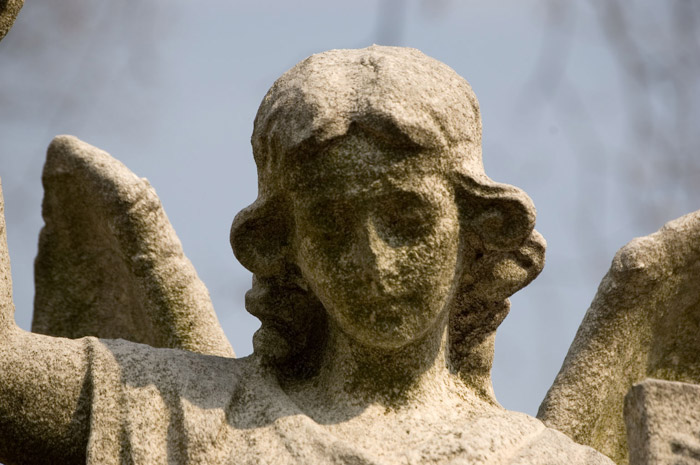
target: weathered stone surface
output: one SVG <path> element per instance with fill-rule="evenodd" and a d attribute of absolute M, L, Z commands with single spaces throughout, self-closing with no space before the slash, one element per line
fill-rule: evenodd
<path fill-rule="evenodd" d="M 306 390 L 290 393 L 290 387 L 280 384 L 275 375 L 262 367 L 257 358 L 230 359 L 204 356 L 183 351 L 157 350 L 120 341 L 93 341 L 90 345 L 93 355 L 93 377 L 98 387 L 92 412 L 88 464 L 122 464 L 127 456 L 136 463 L 315 464 L 365 464 L 372 465 L 461 463 L 472 464 L 556 464 L 563 463 L 612 465 L 610 461 L 592 449 L 576 445 L 562 433 L 546 428 L 537 420 L 521 413 L 510 412 L 478 399 L 468 392 L 462 399 L 453 399 L 440 384 L 401 406 L 384 402 L 359 402 L 352 392 L 347 394 L 349 402 L 332 402 Z"/>
<path fill-rule="evenodd" d="M 651 379 L 647 379 L 631 388 L 625 399 L 624 413 L 630 454 L 629 461 L 631 465 L 700 465 L 700 385 Z"/>
<path fill-rule="evenodd" d="M 2 197 L 1 183 L 0 186 L 0 307 L 2 310 L 0 314 L 0 327 L 8 327 L 13 324 L 14 310 L 12 295 L 12 284 L 9 255 L 7 247 L 6 230 L 4 211 L 4 201 Z"/>
<path fill-rule="evenodd" d="M 540 408 L 538 415 L 546 424 L 564 432 L 578 442 L 589 445 L 603 452 L 620 464 L 627 463 L 628 454 L 623 414 L 623 400 L 632 385 L 648 377 L 694 383 L 700 382 L 700 249 L 700 210 L 670 222 L 654 234 L 633 240 L 618 252 L 586 315 L 557 377 Z"/>
<path fill-rule="evenodd" d="M 24 3 L 24 0 L 0 0 L 0 41 L 8 33 Z"/>
<path fill-rule="evenodd" d="M 37 453 L 15 447 L 16 441 L 54 451 L 55 463 L 382 464 L 612 464 L 607 457 L 528 416 L 503 409 L 494 398 L 490 377 L 495 331 L 509 310 L 508 297 L 531 281 L 543 268 L 545 243 L 534 229 L 535 211 L 530 199 L 519 188 L 494 182 L 485 175 L 481 159 L 481 125 L 478 103 L 469 85 L 450 68 L 412 49 L 374 46 L 363 50 L 336 50 L 312 56 L 285 73 L 268 92 L 257 114 L 252 142 L 259 175 L 259 198 L 233 220 L 230 242 L 238 259 L 254 273 L 253 289 L 245 296 L 247 309 L 262 320 L 253 356 L 237 359 L 107 339 L 64 340 L 0 327 L 0 436 L 0 461 L 38 463 Z M 105 308 L 111 313 L 133 304 L 132 322 L 143 313 L 154 329 L 171 322 L 156 316 L 172 307 L 160 298 L 170 279 L 160 280 L 159 263 L 179 254 L 173 235 L 161 231 L 167 222 L 151 190 L 110 158 L 73 138 L 60 138 L 52 144 L 45 182 L 56 192 L 47 195 L 40 270 L 63 264 L 41 278 L 51 297 L 40 299 L 59 313 L 75 286 L 77 296 L 95 296 L 79 306 L 78 320 Z M 60 286 L 49 281 L 63 272 Z M 79 235 L 61 237 L 71 227 Z M 69 283 L 72 273 L 79 277 L 79 284 Z"/>
<path fill-rule="evenodd" d="M 75 341 L 32 334 L 22 331 L 15 326 L 10 265 L 6 239 L 3 196 L 0 190 L 0 462 L 6 465 L 58 463 L 84 463 L 89 429 L 89 403 L 82 398 L 90 382 L 85 378 L 84 368 L 88 363 L 85 351 L 81 344 Z"/>
<path fill-rule="evenodd" d="M 35 264 L 35 295 L 32 331 L 48 335 L 75 338 L 86 336 L 127 339 L 157 347 L 177 348 L 215 355 L 233 356 L 233 352 L 218 322 L 207 291 L 187 258 L 154 190 L 145 179 L 138 178 L 122 164 L 104 152 L 71 136 L 59 136 L 50 144 L 42 178 L 44 187 L 43 216 L 45 223 L 39 238 L 39 251 Z"/>

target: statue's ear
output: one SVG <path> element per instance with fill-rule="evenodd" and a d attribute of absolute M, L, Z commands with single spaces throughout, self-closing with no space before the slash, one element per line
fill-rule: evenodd
<path fill-rule="evenodd" d="M 513 186 L 493 182 L 488 178 L 476 180 L 459 174 L 456 189 L 456 196 L 464 231 L 478 236 L 477 255 L 467 274 L 468 278 L 465 283 L 472 286 L 472 292 L 486 300 L 493 301 L 505 299 L 532 281 L 540 272 L 544 265 L 546 243 L 540 234 L 534 230 L 536 211 L 530 198 L 521 190 Z"/>
<path fill-rule="evenodd" d="M 513 186 L 494 182 L 487 178 L 479 181 L 463 175 L 458 175 L 456 186 L 456 196 L 462 223 L 466 230 L 472 231 L 478 235 L 487 250 L 504 251 L 515 251 L 529 237 L 534 228 L 536 213 L 534 205 L 525 192 Z"/>
<path fill-rule="evenodd" d="M 286 220 L 287 216 L 283 206 L 273 200 L 258 200 L 237 214 L 232 225 L 230 235 L 230 242 L 236 257 L 245 268 L 261 277 L 270 276 L 281 273 L 286 263 L 285 257 L 289 236 L 289 226 Z"/>
<path fill-rule="evenodd" d="M 544 238 L 534 229 L 528 238 L 516 250 L 505 252 L 493 252 L 485 254 L 474 262 L 470 271 L 475 280 L 471 291 L 485 301 L 498 301 L 506 299 L 527 285 L 538 276 L 544 267 L 546 243 Z"/>

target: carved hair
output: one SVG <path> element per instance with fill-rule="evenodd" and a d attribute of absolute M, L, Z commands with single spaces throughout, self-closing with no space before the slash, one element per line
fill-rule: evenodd
<path fill-rule="evenodd" d="M 246 308 L 263 322 L 254 339 L 254 350 L 286 376 L 302 377 L 314 374 L 327 332 L 325 309 L 303 280 L 290 248 L 291 220 L 288 214 L 285 181 L 290 166 L 310 153 L 316 153 L 356 129 L 397 146 L 431 152 L 452 183 L 461 218 L 461 254 L 471 254 L 470 260 L 460 260 L 459 284 L 450 317 L 450 351 L 452 367 L 486 397 L 491 397 L 490 374 L 495 330 L 508 312 L 508 297 L 534 279 L 544 264 L 544 241 L 534 229 L 535 209 L 529 197 L 520 189 L 491 181 L 485 174 L 481 158 L 481 121 L 477 99 L 468 83 L 447 66 L 413 49 L 374 46 L 360 50 L 336 50 L 308 57 L 277 80 L 263 100 L 255 120 L 252 143 L 258 173 L 259 195 L 256 201 L 237 215 L 231 229 L 231 243 L 237 259 L 254 274 L 253 287 L 246 296 Z"/>

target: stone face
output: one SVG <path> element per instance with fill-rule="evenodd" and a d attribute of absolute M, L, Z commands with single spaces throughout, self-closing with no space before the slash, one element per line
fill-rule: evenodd
<path fill-rule="evenodd" d="M 540 408 L 538 415 L 546 424 L 564 432 L 578 442 L 589 445 L 603 452 L 618 463 L 627 463 L 628 453 L 623 414 L 623 400 L 632 385 L 649 377 L 700 384 L 700 292 L 700 210 L 670 222 L 654 234 L 633 240 L 617 253 L 581 325 L 558 375 Z"/>
<path fill-rule="evenodd" d="M 50 145 L 42 178 L 44 187 L 43 214 L 45 225 L 40 234 L 38 255 L 35 264 L 35 295 L 32 331 L 53 336 L 76 338 L 89 335 L 106 338 L 123 338 L 157 347 L 177 348 L 215 355 L 233 356 L 233 352 L 218 322 L 207 291 L 187 258 L 155 192 L 146 180 L 137 177 L 123 165 L 104 152 L 71 136 L 58 136 Z"/>
<path fill-rule="evenodd" d="M 631 465 L 687 465 L 700 464 L 700 385 L 652 379 L 648 379 L 633 386 L 625 398 L 624 412 L 630 456 L 629 460 Z"/>
<path fill-rule="evenodd" d="M 412 49 L 375 46 L 360 50 L 335 50 L 308 57 L 278 79 L 265 97 L 255 119 L 252 143 L 259 176 L 259 199 L 235 218 L 230 239 L 236 256 L 256 277 L 261 297 L 288 292 L 299 295 L 299 282 L 323 273 L 323 283 L 342 282 L 346 293 L 382 305 L 368 290 L 384 286 L 389 294 L 406 294 L 421 287 L 436 289 L 435 299 L 455 282 L 439 274 L 449 273 L 450 262 L 461 269 L 452 276 L 458 283 L 449 307 L 451 349 L 447 353 L 464 380 L 488 397 L 493 397 L 490 376 L 495 330 L 509 310 L 508 297 L 536 277 L 543 265 L 545 243 L 534 229 L 535 209 L 529 197 L 521 189 L 491 181 L 484 172 L 481 156 L 481 121 L 478 102 L 468 83 L 449 67 Z M 314 291 L 301 308 L 293 304 L 294 314 L 286 314 L 290 304 L 256 304 L 257 291 L 249 300 L 249 308 L 264 324 L 254 340 L 258 352 L 274 354 L 279 369 L 291 371 L 322 350 L 320 334 L 304 342 L 306 329 L 296 330 L 296 320 L 307 326 L 322 326 L 326 311 L 306 310 L 331 307 L 332 294 Z M 416 311 L 406 312 L 413 320 L 373 311 L 370 304 L 357 311 L 341 310 L 333 318 L 352 328 L 373 321 L 387 328 L 383 337 L 354 330 L 356 338 L 377 340 L 406 337 L 414 328 L 431 326 Z M 448 253 L 449 259 L 438 256 L 454 244 L 443 237 L 456 222 L 462 224 L 463 250 Z M 421 235 L 417 225 L 438 234 L 424 243 L 411 244 L 411 235 Z M 363 262 L 364 247 L 368 247 L 380 265 Z M 290 239 L 311 234 L 318 236 L 295 246 Z M 337 245 L 318 239 L 344 235 Z M 446 264 L 443 270 L 429 270 L 429 262 Z M 327 252 L 314 248 L 322 242 L 334 249 Z M 377 237 L 367 239 L 367 224 L 375 230 Z M 420 308 L 441 307 L 437 301 Z M 279 334 L 279 328 L 286 328 L 289 334 Z M 307 264 L 294 263 L 297 257 Z"/>
<path fill-rule="evenodd" d="M 14 22 L 19 12 L 23 5 L 24 0 L 0 0 L 0 41 L 8 33 Z"/>

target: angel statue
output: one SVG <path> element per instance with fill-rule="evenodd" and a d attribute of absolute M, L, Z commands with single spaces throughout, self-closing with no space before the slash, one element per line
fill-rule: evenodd
<path fill-rule="evenodd" d="M 14 325 L 8 258 L 4 239 L 0 248 L 0 460 L 5 463 L 186 464 L 600 464 L 627 463 L 622 399 L 632 385 L 648 376 L 698 383 L 697 333 L 700 217 L 694 214 L 619 253 L 541 411 L 543 421 L 500 407 L 489 380 L 496 329 L 509 311 L 508 297 L 534 279 L 544 266 L 545 240 L 534 230 L 535 208 L 523 190 L 490 180 L 482 167 L 480 106 L 468 83 L 447 66 L 413 49 L 375 46 L 359 50 L 335 50 L 311 56 L 281 76 L 264 97 L 256 118 L 251 142 L 258 171 L 259 198 L 235 217 L 229 238 L 237 259 L 253 273 L 252 289 L 246 294 L 246 309 L 261 320 L 252 355 L 237 360 L 218 323 L 205 289 L 186 257 L 151 186 L 107 154 L 71 136 L 58 136 L 50 145 L 43 175 L 45 224 L 39 239 L 33 333 L 22 331 Z"/>

